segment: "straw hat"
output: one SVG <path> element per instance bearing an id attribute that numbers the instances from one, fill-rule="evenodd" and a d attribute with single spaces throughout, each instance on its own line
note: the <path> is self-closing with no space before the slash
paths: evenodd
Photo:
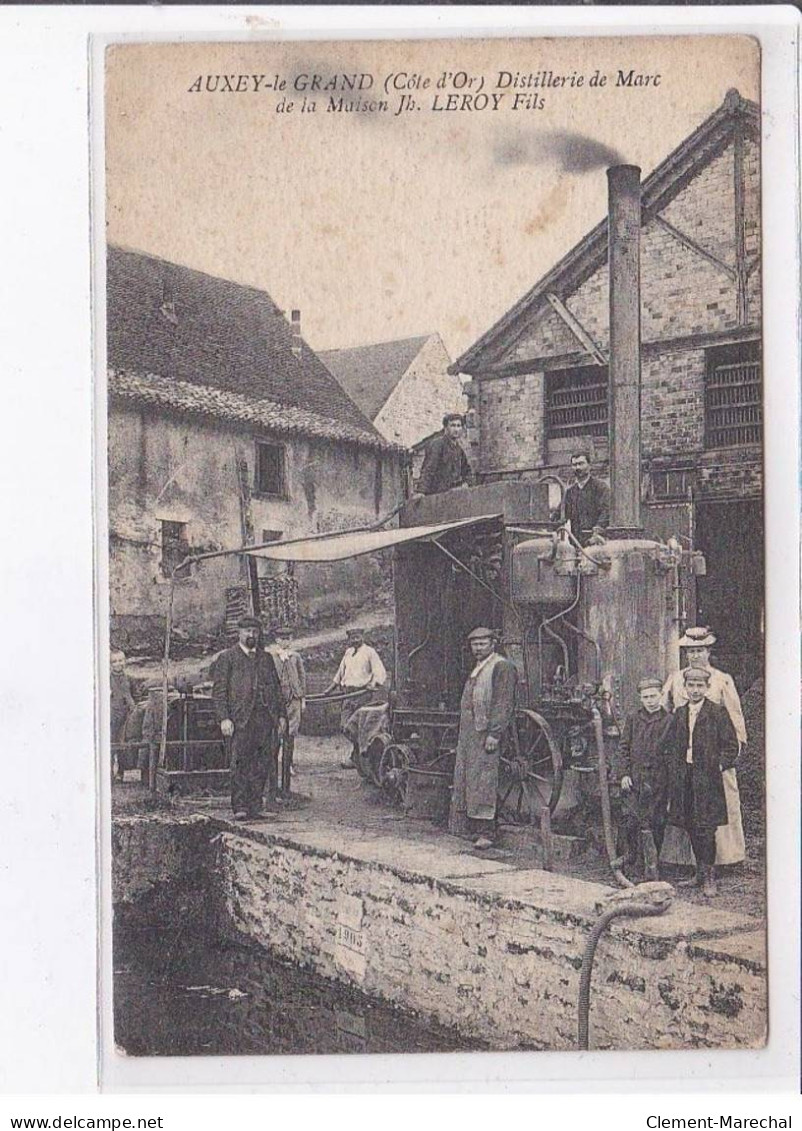
<path id="1" fill-rule="evenodd" d="M 679 641 L 679 647 L 710 647 L 716 643 L 716 637 L 711 631 L 709 627 L 692 627 L 686 629 L 684 634 Z"/>

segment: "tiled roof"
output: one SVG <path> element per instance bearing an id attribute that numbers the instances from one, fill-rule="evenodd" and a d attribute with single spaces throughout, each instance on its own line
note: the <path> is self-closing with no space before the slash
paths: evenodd
<path id="1" fill-rule="evenodd" d="M 294 356 L 291 326 L 266 292 L 184 267 L 145 254 L 111 246 L 107 255 L 107 320 L 108 362 L 112 368 L 130 373 L 153 374 L 182 383 L 226 391 L 289 409 L 303 410 L 349 429 L 353 435 L 378 436 L 371 424 L 307 344 L 301 341 L 301 357 Z"/>
<path id="2" fill-rule="evenodd" d="M 332 420 L 307 409 L 279 404 L 268 399 L 260 399 L 231 391 L 150 374 L 145 374 L 109 367 L 109 395 L 113 399 L 241 424 L 268 431 L 317 437 L 379 449 L 391 450 L 397 447 L 382 439 L 377 433 L 356 425 Z"/>
<path id="3" fill-rule="evenodd" d="M 374 420 L 385 403 L 423 346 L 432 335 L 428 334 L 422 336 L 349 348 L 320 352 L 320 358 L 345 390 L 370 420 Z"/>
<path id="4" fill-rule="evenodd" d="M 756 103 L 743 97 L 734 89 L 728 92 L 722 104 L 642 181 L 642 214 L 644 223 L 679 191 L 691 176 L 708 162 L 729 139 L 738 122 L 755 137 L 759 137 L 760 109 Z M 569 294 L 607 259 L 608 221 L 606 217 L 573 248 L 458 359 L 449 368 L 452 373 L 475 373 L 482 364 L 493 358 L 493 351 L 507 330 L 529 316 L 551 290 L 559 294 Z"/>

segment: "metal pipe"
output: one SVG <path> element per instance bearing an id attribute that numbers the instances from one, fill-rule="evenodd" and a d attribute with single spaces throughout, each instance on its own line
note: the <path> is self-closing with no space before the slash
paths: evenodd
<path id="1" fill-rule="evenodd" d="M 641 337 L 640 314 L 640 255 L 641 199 L 640 169 L 633 165 L 619 165 L 607 169 L 609 201 L 609 305 L 610 341 L 609 386 L 611 501 L 610 529 L 619 535 L 632 536 L 641 530 L 640 503 L 640 367 Z"/>
<path id="2" fill-rule="evenodd" d="M 630 888 L 634 886 L 621 870 L 621 860 L 617 857 L 613 835 L 612 820 L 607 772 L 607 764 L 602 719 L 598 708 L 594 705 L 591 712 L 598 759 L 599 783 L 604 837 L 606 850 L 610 867 L 616 882 L 623 888 Z"/>

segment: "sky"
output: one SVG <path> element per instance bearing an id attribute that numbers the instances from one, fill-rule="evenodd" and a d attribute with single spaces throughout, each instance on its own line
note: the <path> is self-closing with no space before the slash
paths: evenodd
<path id="1" fill-rule="evenodd" d="M 606 214 L 606 165 L 622 159 L 649 173 L 736 88 L 747 98 L 759 98 L 759 50 L 747 37 L 688 38 L 419 40 L 394 42 L 288 42 L 132 44 L 108 48 L 106 64 L 106 146 L 107 234 L 110 242 L 266 290 L 282 310 L 300 309 L 304 338 L 318 350 L 439 332 L 452 358 L 463 352 Z M 350 113 L 328 111 L 329 100 L 342 98 L 387 106 Z M 365 75 L 362 92 L 341 90 L 342 76 Z M 339 88 L 310 92 L 312 75 Z M 619 85 L 618 72 L 634 74 L 630 85 Z"/>

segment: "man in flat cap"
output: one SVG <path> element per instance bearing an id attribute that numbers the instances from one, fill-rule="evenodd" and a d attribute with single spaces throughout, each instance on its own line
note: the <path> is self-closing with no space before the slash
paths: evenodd
<path id="1" fill-rule="evenodd" d="M 685 665 L 707 670 L 710 677 L 706 693 L 707 699 L 726 708 L 739 742 L 739 755 L 747 741 L 747 732 L 739 695 L 732 676 L 711 664 L 711 650 L 716 643 L 716 637 L 709 627 L 688 627 L 679 642 Z M 716 863 L 726 865 L 742 863 L 745 858 L 745 846 L 739 790 L 736 769 L 732 768 L 726 771 L 723 778 L 728 818 L 726 823 L 718 828 L 716 834 Z M 683 673 L 680 669 L 670 676 L 663 687 L 663 704 L 670 710 L 675 710 L 688 701 Z M 691 856 L 681 856 L 681 846 L 677 846 L 680 851 L 675 853 L 677 863 L 687 862 Z"/>
<path id="2" fill-rule="evenodd" d="M 264 793 L 278 741 L 286 728 L 286 710 L 279 679 L 272 656 L 261 647 L 261 626 L 258 619 L 248 616 L 238 623 L 238 643 L 220 654 L 214 668 L 213 698 L 222 734 L 231 741 L 231 799 L 235 820 L 258 818 L 262 811 Z M 270 793 L 274 795 L 276 782 L 272 780 Z"/>
<path id="3" fill-rule="evenodd" d="M 658 860 L 667 822 L 668 812 L 669 761 L 664 745 L 671 717 L 661 704 L 662 681 L 654 676 L 640 679 L 638 686 L 640 708 L 625 719 L 618 750 L 620 780 L 623 802 L 623 831 L 627 846 L 627 862 L 634 866 L 642 856 L 644 878 L 648 880 L 659 880 Z"/>
<path id="4" fill-rule="evenodd" d="M 471 467 L 461 443 L 464 430 L 464 419 L 461 414 L 451 412 L 443 416 L 443 431 L 431 439 L 426 446 L 423 463 L 417 487 L 417 494 L 428 495 L 444 492 L 456 487 L 471 484 Z"/>
<path id="5" fill-rule="evenodd" d="M 448 830 L 457 835 L 472 837 L 475 847 L 482 849 L 491 848 L 495 842 L 499 764 L 502 744 L 514 720 L 517 673 L 515 666 L 497 652 L 497 635 L 494 630 L 480 625 L 469 634 L 468 639 L 475 664 L 466 683 L 461 700 L 459 734 Z"/>
<path id="6" fill-rule="evenodd" d="M 716 829 L 728 823 L 723 774 L 735 765 L 739 748 L 737 735 L 726 708 L 707 699 L 711 676 L 706 668 L 688 667 L 683 670 L 683 682 L 687 701 L 674 712 L 663 745 L 670 759 L 669 821 L 689 833 L 696 861 L 696 884 L 708 898 L 717 895 L 715 875 Z"/>

